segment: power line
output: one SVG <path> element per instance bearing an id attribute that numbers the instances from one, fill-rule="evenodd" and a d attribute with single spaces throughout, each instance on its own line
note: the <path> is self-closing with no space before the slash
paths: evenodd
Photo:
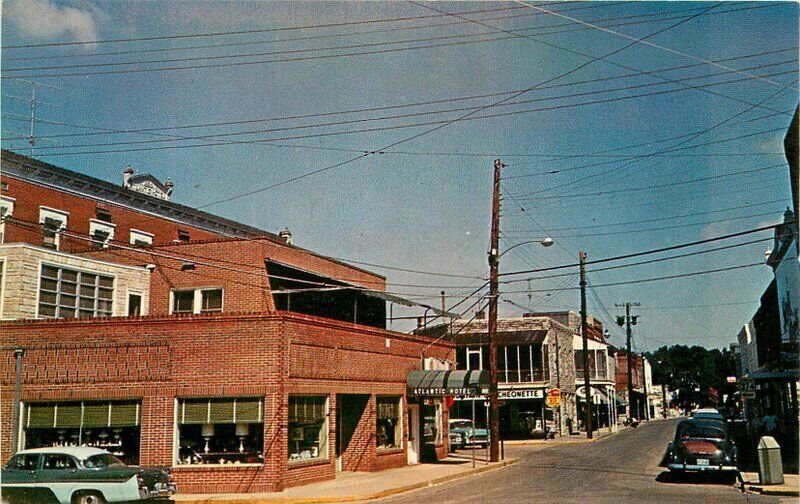
<path id="1" fill-rule="evenodd" d="M 536 199 L 554 199 L 571 198 L 594 197 L 602 195 L 625 193 L 629 192 L 648 191 L 655 189 L 684 185 L 734 176 L 750 174 L 777 168 L 785 168 L 787 164 L 781 163 L 752 169 L 736 171 L 724 174 L 717 175 L 664 184 L 651 185 L 646 187 L 637 187 L 614 190 L 608 190 L 589 193 L 565 194 L 546 196 L 538 196 L 537 193 L 529 193 L 515 196 L 525 199 L 535 195 Z"/>
<path id="2" fill-rule="evenodd" d="M 497 29 L 490 32 L 483 32 L 472 34 L 449 35 L 389 41 L 310 48 L 219 55 L 143 60 L 100 62 L 73 64 L 29 66 L 5 68 L 5 72 L 16 72 L 108 67 L 118 67 L 136 65 L 146 65 L 176 63 L 183 63 L 197 61 L 211 61 L 238 58 L 248 58 L 325 51 L 344 50 L 386 46 L 446 40 L 460 40 L 498 33 Z M 659 19 L 646 21 L 631 21 L 631 16 L 615 17 L 594 21 L 613 21 L 624 19 L 629 21 L 621 23 L 614 23 L 614 26 L 639 25 L 683 18 L 673 15 Z M 569 30 L 546 31 L 535 35 L 547 35 L 584 30 L 588 28 L 575 27 L 573 22 L 554 26 L 574 26 Z M 540 31 L 550 26 L 536 26 L 513 29 L 514 33 L 526 32 L 534 30 Z M 516 37 L 510 36 L 478 40 L 480 42 L 510 39 Z M 755 8 L 764 8 L 764 6 L 739 8 L 733 11 L 748 10 Z M 725 14 L 731 11 L 718 11 L 709 15 L 715 15 Z M 340 57 L 343 55 L 337 54 L 328 57 Z M 418 47 L 410 47 L 410 50 Z M 277 62 L 275 59 L 269 62 Z"/>
<path id="3" fill-rule="evenodd" d="M 657 218 L 619 222 L 608 222 L 600 224 L 581 226 L 573 226 L 557 228 L 549 228 L 548 231 L 557 231 L 581 229 L 587 229 L 628 225 L 673 220 L 689 217 L 719 213 L 735 210 L 760 206 L 776 203 L 785 203 L 785 199 L 776 199 L 767 201 L 707 211 L 688 213 Z M 531 230 L 517 230 L 511 232 L 516 234 L 527 233 L 534 233 L 537 231 Z"/>
<path id="4" fill-rule="evenodd" d="M 59 148 L 66 149 L 100 147 L 120 145 L 144 145 L 157 143 L 192 140 L 212 140 L 247 135 L 322 128 L 386 121 L 392 119 L 402 119 L 476 110 L 481 110 L 483 106 L 470 106 L 430 111 L 412 112 L 407 113 L 336 121 L 231 132 L 212 133 L 203 135 L 183 136 L 176 139 L 172 138 L 151 140 L 136 140 L 63 145 Z M 682 88 L 656 91 L 605 99 L 535 108 L 518 111 L 479 116 L 471 119 L 475 120 L 536 112 L 591 105 L 639 98 L 684 91 L 698 87 L 718 86 L 740 81 L 740 79 L 701 84 Z M 593 95 L 664 85 L 666 83 L 647 83 L 617 88 L 589 91 L 558 96 L 505 102 L 497 107 L 505 107 Z M 367 129 L 355 132 L 368 132 L 436 124 L 444 121 L 434 121 Z M 276 139 L 281 140 L 355 133 L 353 132 L 342 131 L 333 133 L 322 133 Z M 680 82 L 706 78 L 710 76 L 686 77 Z M 795 74 L 796 70 L 786 70 L 775 74 Z M 776 65 L 781 65 L 788 62 L 781 62 Z M 759 66 L 773 66 L 773 64 Z"/>
<path id="5" fill-rule="evenodd" d="M 124 134 L 225 126 L 234 126 L 276 121 L 283 121 L 353 114 L 449 103 L 502 96 L 522 91 L 518 89 L 501 92 L 480 94 L 381 106 L 367 107 L 345 110 L 251 119 L 175 125 L 171 126 L 128 129 L 118 129 L 100 128 L 54 122 L 50 124 L 64 125 L 87 129 L 99 129 L 103 132 L 91 133 L 74 133 L 51 135 L 46 138 L 57 138 L 100 135 L 104 132 Z M 622 75 L 581 80 L 538 87 L 536 91 L 623 79 L 639 76 L 639 72 Z M 716 61 L 730 61 L 746 59 L 778 52 L 797 51 L 797 46 L 776 51 L 769 51 L 722 59 Z M 701 64 L 691 64 L 659 69 L 658 72 L 666 72 L 698 66 Z M 683 79 L 698 79 L 723 75 L 730 72 L 688 77 Z M 789 63 L 795 59 L 748 68 L 754 69 Z M 624 90 L 632 88 L 622 87 L 598 92 Z M 649 85 L 659 85 L 665 83 L 652 83 Z M 574 95 L 563 95 L 560 97 L 570 97 Z M 485 154 L 491 157 L 497 153 Z M 546 99 L 555 99 L 551 97 Z"/>
<path id="6" fill-rule="evenodd" d="M 587 261 L 586 264 L 595 264 L 626 259 L 675 250 L 728 239 L 773 229 L 781 224 L 769 225 L 705 239 L 689 242 L 638 252 L 615 256 L 606 258 Z M 557 270 L 562 269 L 579 267 L 578 263 L 569 264 L 551 267 L 517 271 L 501 272 L 499 276 L 508 276 Z"/>

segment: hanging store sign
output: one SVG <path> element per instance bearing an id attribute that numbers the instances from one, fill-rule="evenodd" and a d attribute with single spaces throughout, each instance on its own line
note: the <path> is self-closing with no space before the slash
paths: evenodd
<path id="1" fill-rule="evenodd" d="M 537 399 L 542 399 L 544 396 L 544 389 L 522 389 L 520 390 L 498 390 L 498 398 L 501 400 L 514 400 Z"/>

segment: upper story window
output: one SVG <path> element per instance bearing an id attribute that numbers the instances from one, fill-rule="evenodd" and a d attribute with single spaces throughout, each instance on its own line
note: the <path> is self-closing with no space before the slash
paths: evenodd
<path id="1" fill-rule="evenodd" d="M 43 240 L 43 246 L 58 250 L 60 242 L 60 232 L 66 229 L 68 220 L 68 212 L 42 206 L 40 206 L 39 218 L 39 222 L 42 226 Z"/>
<path id="2" fill-rule="evenodd" d="M 38 314 L 40 317 L 85 318 L 112 315 L 114 277 L 48 265 L 42 265 L 40 283 Z"/>
<path id="3" fill-rule="evenodd" d="M 114 238 L 115 225 L 111 223 L 97 220 L 95 219 L 90 219 L 89 229 L 89 233 L 92 239 L 93 246 L 96 248 L 107 248 L 109 242 L 113 240 Z"/>
<path id="4" fill-rule="evenodd" d="M 190 240 L 190 235 L 189 231 L 179 229 L 177 232 L 178 236 L 177 241 L 181 243 L 188 243 Z"/>
<path id="5" fill-rule="evenodd" d="M 223 310 L 223 288 L 201 288 L 199 289 L 189 289 L 172 291 L 171 296 L 171 313 L 221 313 Z"/>
<path id="6" fill-rule="evenodd" d="M 96 207 L 96 219 L 103 222 L 112 223 L 112 216 L 110 211 L 100 207 Z"/>
<path id="7" fill-rule="evenodd" d="M 153 244 L 154 235 L 150 233 L 143 231 L 135 229 L 130 229 L 130 244 L 138 246 L 148 246 Z"/>
<path id="8" fill-rule="evenodd" d="M 8 216 L 12 216 L 14 211 L 15 199 L 10 197 L 4 196 L 0 196 L 0 220 Z"/>

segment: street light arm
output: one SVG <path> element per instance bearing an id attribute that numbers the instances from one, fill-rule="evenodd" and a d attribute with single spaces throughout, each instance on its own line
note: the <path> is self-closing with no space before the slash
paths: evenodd
<path id="1" fill-rule="evenodd" d="M 537 243 L 541 244 L 544 247 L 549 247 L 554 244 L 554 240 L 550 237 L 546 237 L 540 239 L 530 240 L 518 243 L 510 247 L 498 255 L 498 259 L 500 258 L 508 252 L 512 250 L 517 247 L 528 244 Z"/>

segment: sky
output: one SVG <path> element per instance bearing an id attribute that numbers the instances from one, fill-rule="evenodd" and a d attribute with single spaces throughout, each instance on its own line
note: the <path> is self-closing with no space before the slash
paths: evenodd
<path id="1" fill-rule="evenodd" d="M 2 145 L 57 165 L 111 181 L 121 181 L 124 166 L 175 182 L 173 200 L 274 232 L 289 227 L 298 246 L 355 263 L 386 276 L 389 291 L 436 307 L 444 289 L 449 308 L 482 285 L 487 277 L 493 159 L 503 161 L 500 274 L 575 263 L 582 249 L 589 261 L 733 233 L 779 222 L 791 199 L 782 141 L 798 101 L 798 8 L 796 2 L 442 2 L 100 1 L 5 0 L 2 13 Z M 651 282 L 625 283 L 762 262 L 772 233 L 762 232 L 650 258 L 733 245 L 739 246 L 678 259 L 600 271 L 590 264 L 588 310 L 611 330 L 610 342 L 622 346 L 625 334 L 612 322 L 621 302 L 639 302 L 634 348 L 649 351 L 667 343 L 727 347 L 754 313 L 773 272 L 765 265 Z M 502 276 L 500 316 L 518 316 L 524 311 L 579 309 L 578 270 L 570 268 L 552 272 Z M 26 142 L 31 83 L 38 82 L 34 150 Z M 480 302 L 476 296 L 452 309 L 471 317 Z M 392 328 L 409 331 L 412 321 L 395 321 Z M 394 311 L 397 316 L 422 315 L 419 309 Z M 545 249 L 536 241 L 551 236 L 556 244 Z"/>

